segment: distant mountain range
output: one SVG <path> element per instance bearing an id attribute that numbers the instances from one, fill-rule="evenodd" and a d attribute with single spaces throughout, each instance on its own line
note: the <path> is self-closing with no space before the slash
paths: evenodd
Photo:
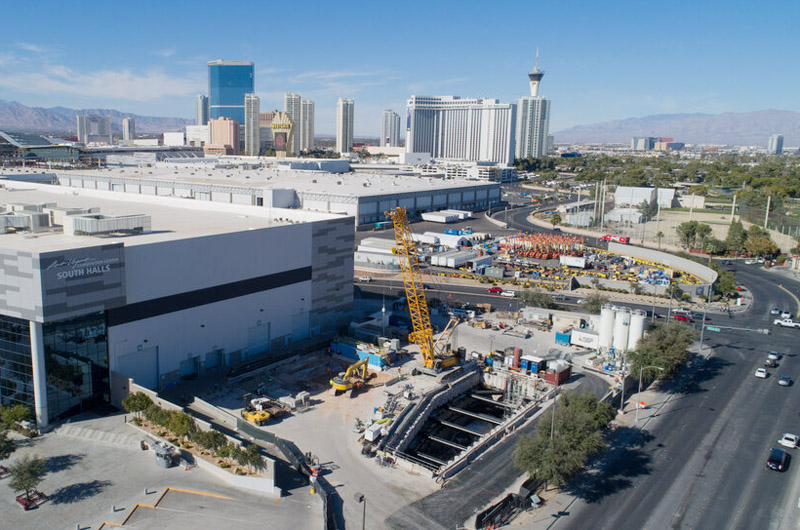
<path id="1" fill-rule="evenodd" d="M 699 114 L 667 114 L 617 120 L 576 126 L 553 133 L 557 143 L 568 142 L 583 143 L 588 142 L 629 143 L 634 136 L 672 137 L 675 141 L 696 144 L 758 145 L 766 146 L 768 137 L 773 134 L 783 134 L 785 146 L 800 146 L 800 113 L 782 110 L 761 110 L 743 113 Z"/>
<path id="2" fill-rule="evenodd" d="M 121 132 L 121 119 L 131 117 L 135 119 L 135 128 L 137 133 L 158 133 L 183 130 L 186 125 L 194 125 L 194 121 L 180 118 L 140 116 L 111 109 L 82 109 L 78 110 L 62 107 L 45 108 L 25 106 L 19 103 L 0 100 L 0 130 L 50 132 L 77 132 L 77 116 L 91 114 L 110 117 L 112 132 Z"/>

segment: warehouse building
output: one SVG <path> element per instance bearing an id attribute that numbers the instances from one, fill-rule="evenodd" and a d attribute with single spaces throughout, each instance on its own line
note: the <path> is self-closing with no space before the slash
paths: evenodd
<path id="1" fill-rule="evenodd" d="M 300 208 L 306 210 L 354 216 L 357 226 L 367 228 L 387 220 L 384 212 L 399 206 L 406 208 L 411 218 L 419 218 L 422 213 L 447 209 L 481 211 L 501 203 L 501 184 L 392 174 L 332 173 L 327 171 L 296 169 L 287 166 L 267 167 L 266 166 L 199 164 L 160 164 L 155 167 L 125 168 L 108 168 L 96 170 L 57 172 L 58 181 L 63 186 L 86 189 L 108 190 L 134 194 L 181 197 L 203 201 L 283 208 Z"/>
<path id="2" fill-rule="evenodd" d="M 325 341 L 347 325 L 351 317 L 354 231 L 352 217 L 310 212 L 74 189 L 34 183 L 5 181 L 0 190 L 2 281 L 0 292 L 0 393 L 3 405 L 24 404 L 35 410 L 38 426 L 109 401 L 115 373 L 130 377 L 147 388 L 161 388 L 181 379 L 258 358 L 274 357 Z"/>

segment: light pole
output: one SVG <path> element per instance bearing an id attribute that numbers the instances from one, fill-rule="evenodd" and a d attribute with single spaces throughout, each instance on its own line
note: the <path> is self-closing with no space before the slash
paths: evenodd
<path id="1" fill-rule="evenodd" d="M 366 503 L 366 497 L 361 492 L 356 492 L 354 495 L 354 499 L 359 503 L 363 503 L 362 522 L 362 530 L 365 530 Z"/>
<path id="2" fill-rule="evenodd" d="M 642 382 L 642 374 L 644 369 L 649 368 L 654 368 L 658 370 L 663 372 L 664 370 L 663 368 L 656 366 L 646 366 L 640 368 L 639 387 L 638 387 L 636 407 L 636 416 L 635 420 L 638 425 L 640 403 L 641 404 L 640 398 Z"/>
<path id="3" fill-rule="evenodd" d="M 704 308 L 703 317 L 701 326 L 700 349 L 701 350 L 703 349 L 703 345 L 705 326 L 707 311 L 709 307 L 712 293 L 712 286 L 710 283 L 707 294 L 707 302 Z"/>

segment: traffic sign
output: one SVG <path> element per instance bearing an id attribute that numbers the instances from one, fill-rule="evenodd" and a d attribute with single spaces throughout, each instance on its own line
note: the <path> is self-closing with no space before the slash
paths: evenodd
<path id="1" fill-rule="evenodd" d="M 720 328 L 718 327 L 714 327 L 706 326 L 706 328 L 705 329 L 709 331 L 720 332 Z"/>

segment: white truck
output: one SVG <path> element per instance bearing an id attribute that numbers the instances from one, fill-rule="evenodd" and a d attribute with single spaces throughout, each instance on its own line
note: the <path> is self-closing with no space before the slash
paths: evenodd
<path id="1" fill-rule="evenodd" d="M 787 318 L 777 318 L 779 319 L 774 319 L 773 324 L 776 326 L 792 328 L 800 328 L 800 322 L 796 322 L 791 319 Z"/>

